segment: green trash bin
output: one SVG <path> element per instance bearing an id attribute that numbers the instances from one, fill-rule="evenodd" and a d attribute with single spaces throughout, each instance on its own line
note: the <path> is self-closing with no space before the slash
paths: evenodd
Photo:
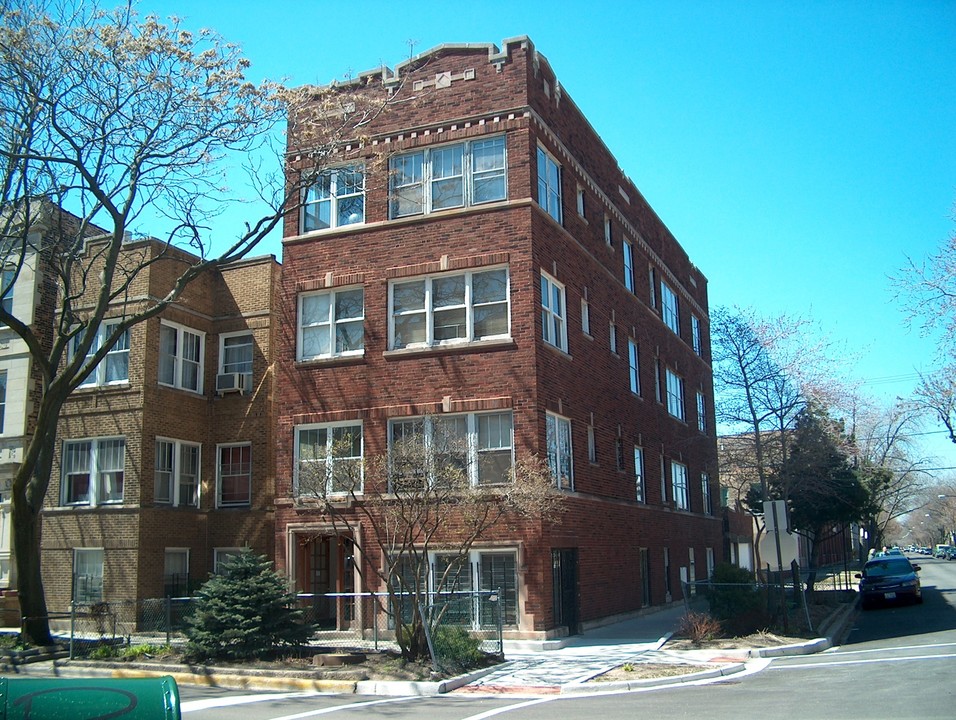
<path id="1" fill-rule="evenodd" d="M 55 678 L 0 678 L 0 720 L 103 720 L 114 718 L 128 720 L 181 720 L 179 692 L 174 678 L 169 675 L 156 678 L 118 679 L 78 678 L 65 679 Z"/>

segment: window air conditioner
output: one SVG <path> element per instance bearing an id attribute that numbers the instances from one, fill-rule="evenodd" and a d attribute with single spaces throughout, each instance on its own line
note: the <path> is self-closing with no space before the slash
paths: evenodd
<path id="1" fill-rule="evenodd" d="M 225 373 L 216 375 L 216 390 L 217 394 L 221 395 L 232 392 L 245 392 L 246 377 L 244 373 Z"/>

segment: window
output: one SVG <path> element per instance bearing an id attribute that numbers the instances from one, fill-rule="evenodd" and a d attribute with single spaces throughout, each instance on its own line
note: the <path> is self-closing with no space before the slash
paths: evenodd
<path id="1" fill-rule="evenodd" d="M 624 282 L 627 289 L 631 292 L 635 292 L 634 271 L 634 267 L 633 246 L 630 241 L 626 240 L 623 243 L 623 264 Z"/>
<path id="2" fill-rule="evenodd" d="M 706 410 L 705 397 L 703 393 L 697 390 L 696 397 L 697 416 L 698 426 L 698 430 L 702 433 L 706 433 L 707 429 Z"/>
<path id="3" fill-rule="evenodd" d="M 363 428 L 361 422 L 348 422 L 300 426 L 295 428 L 295 452 L 296 470 L 294 496 L 301 498 L 362 493 Z"/>
<path id="4" fill-rule="evenodd" d="M 663 398 L 661 386 L 661 367 L 660 360 L 655 358 L 655 398 L 658 403 L 663 403 Z"/>
<path id="5" fill-rule="evenodd" d="M 566 352 L 567 348 L 567 339 L 565 329 L 565 287 L 542 271 L 541 276 L 541 293 L 543 337 L 544 341 Z"/>
<path id="6" fill-rule="evenodd" d="M 636 500 L 641 503 L 646 502 L 643 448 L 635 446 L 633 449 L 633 454 L 635 473 L 635 480 Z"/>
<path id="7" fill-rule="evenodd" d="M 4 429 L 4 425 L 6 405 L 7 373 L 6 369 L 5 370 L 0 371 L 0 433 L 3 433 Z"/>
<path id="8" fill-rule="evenodd" d="M 102 602 L 103 598 L 103 584 L 104 550 L 100 549 L 74 548 L 73 553 L 73 601 L 82 604 L 90 604 Z"/>
<path id="9" fill-rule="evenodd" d="M 700 319 L 695 315 L 691 315 L 692 343 L 694 352 L 698 355 L 702 355 L 702 340 Z"/>
<path id="10" fill-rule="evenodd" d="M 666 325 L 676 334 L 680 334 L 678 303 L 677 297 L 673 290 L 665 283 L 662 281 L 660 286 L 661 290 L 661 307 L 662 317 Z"/>
<path id="11" fill-rule="evenodd" d="M 683 388 L 683 379 L 674 373 L 670 369 L 666 369 L 666 381 L 667 407 L 668 411 L 672 416 L 681 420 L 685 419 L 684 409 Z"/>
<path id="12" fill-rule="evenodd" d="M 364 354 L 364 290 L 360 288 L 345 289 L 299 295 L 297 351 L 297 359 L 301 361 L 322 358 L 357 355 Z"/>
<path id="13" fill-rule="evenodd" d="M 657 301 L 657 288 L 656 273 L 653 267 L 651 267 L 648 272 L 649 282 L 649 288 L 650 306 L 656 310 L 658 306 Z"/>
<path id="14" fill-rule="evenodd" d="M 313 184 L 304 191 L 302 228 L 304 232 L 340 227 L 365 222 L 365 198 L 364 169 L 359 166 L 347 166 L 326 170 L 320 173 Z"/>
<path id="15" fill-rule="evenodd" d="M 585 191 L 582 187 L 578 186 L 577 191 L 577 211 L 580 217 L 586 218 L 586 196 Z"/>
<path id="16" fill-rule="evenodd" d="M 538 147 L 537 154 L 538 204 L 557 222 L 562 224 L 562 204 L 560 168 L 554 159 L 542 148 Z"/>
<path id="17" fill-rule="evenodd" d="M 609 324 L 609 344 L 610 352 L 616 355 L 618 351 L 617 332 L 617 327 L 613 320 Z"/>
<path id="18" fill-rule="evenodd" d="M 589 304 L 586 298 L 582 298 L 581 303 L 581 316 L 582 332 L 586 335 L 590 335 L 590 321 Z"/>
<path id="19" fill-rule="evenodd" d="M 471 485 L 503 484 L 511 481 L 511 470 L 513 466 L 512 413 L 508 412 L 450 415 L 435 417 L 394 420 L 389 423 L 389 446 L 392 482 L 401 481 L 406 488 L 410 480 L 415 480 L 415 490 L 421 487 L 419 479 L 428 476 L 433 483 L 440 478 L 450 482 L 460 472 L 460 479 Z"/>
<path id="20" fill-rule="evenodd" d="M 517 572 L 516 553 L 512 551 L 482 551 L 472 549 L 464 559 L 456 554 L 436 553 L 431 558 L 429 583 L 433 593 L 451 595 L 446 611 L 446 618 L 456 624 L 476 627 L 495 627 L 498 621 L 496 604 L 489 601 L 488 592 L 500 593 L 499 599 L 503 625 L 517 625 Z M 478 590 L 481 594 L 474 597 L 463 595 Z M 474 583 L 477 577 L 477 589 Z"/>
<path id="21" fill-rule="evenodd" d="M 123 501 L 123 492 L 125 457 L 125 438 L 109 438 L 105 439 L 64 441 L 62 452 L 63 487 L 61 496 L 65 505 L 97 505 L 107 503 L 118 503 Z"/>
<path id="22" fill-rule="evenodd" d="M 701 484 L 703 508 L 703 512 L 708 515 L 713 515 L 713 509 L 709 473 L 701 473 Z"/>
<path id="23" fill-rule="evenodd" d="M 629 386 L 632 393 L 639 395 L 641 391 L 640 387 L 639 366 L 638 345 L 633 339 L 629 339 L 628 344 L 629 372 Z"/>
<path id="24" fill-rule="evenodd" d="M 548 413 L 546 419 L 546 444 L 549 467 L 559 489 L 573 490 L 573 468 L 571 438 L 571 425 L 569 419 Z"/>
<path id="25" fill-rule="evenodd" d="M 80 387 L 89 387 L 123 383 L 128 382 L 129 374 L 130 330 L 126 329 L 118 338 L 101 362 L 95 367 L 82 383 Z M 94 339 L 86 357 L 92 357 L 107 340 L 114 331 L 120 321 L 105 321 L 97 328 Z M 71 357 L 75 355 L 84 336 L 82 332 L 71 339 L 70 352 Z"/>
<path id="26" fill-rule="evenodd" d="M 204 344 L 204 334 L 170 323 L 163 321 L 160 332 L 159 384 L 201 393 L 203 390 Z"/>
<path id="27" fill-rule="evenodd" d="M 184 548 L 166 548 L 164 558 L 164 597 L 186 597 L 189 593 L 189 550 Z"/>
<path id="28" fill-rule="evenodd" d="M 707 575 L 707 579 L 713 578 L 715 566 L 715 556 L 714 549 L 710 547 L 705 548 L 705 552 Z"/>
<path id="29" fill-rule="evenodd" d="M 200 445 L 177 440 L 157 439 L 154 482 L 154 499 L 156 503 L 166 504 L 178 507 L 198 507 L 198 497 L 200 477 Z"/>
<path id="30" fill-rule="evenodd" d="M 242 333 L 221 336 L 220 357 L 220 372 L 224 374 L 239 373 L 251 377 L 253 369 L 254 340 L 251 333 Z M 247 383 L 246 388 L 251 384 Z"/>
<path id="31" fill-rule="evenodd" d="M 251 480 L 252 476 L 251 449 L 251 443 L 230 445 L 222 445 L 218 447 L 217 476 L 217 507 L 223 507 L 249 506 L 251 502 Z"/>
<path id="32" fill-rule="evenodd" d="M 604 221 L 604 235 L 605 241 L 608 246 L 613 246 L 612 223 L 611 218 L 605 214 Z"/>
<path id="33" fill-rule="evenodd" d="M 9 314 L 13 314 L 14 287 L 16 276 L 16 269 L 11 267 L 4 267 L 0 272 L 0 306 Z"/>
<path id="34" fill-rule="evenodd" d="M 624 442 L 622 438 L 616 438 L 615 443 L 616 466 L 618 471 L 623 471 L 625 468 L 625 457 Z"/>
<path id="35" fill-rule="evenodd" d="M 593 425 L 589 425 L 587 429 L 588 457 L 589 464 L 597 464 L 597 454 L 595 434 L 595 429 Z"/>
<path id="36" fill-rule="evenodd" d="M 689 509 L 689 503 L 687 479 L 687 467 L 680 463 L 671 461 L 672 496 L 675 504 L 678 509 Z"/>
<path id="37" fill-rule="evenodd" d="M 489 270 L 452 275 L 430 276 L 392 283 L 390 287 L 391 349 L 439 346 L 510 337 L 510 323 L 509 274 L 507 268 Z"/>
<path id="38" fill-rule="evenodd" d="M 390 212 L 392 218 L 402 217 L 502 200 L 506 199 L 506 158 L 504 136 L 430 148 L 390 158 Z"/>
<path id="39" fill-rule="evenodd" d="M 244 552 L 244 549 L 239 547 L 234 547 L 230 548 L 214 548 L 213 563 L 213 574 L 220 575 L 223 571 L 225 565 Z"/>

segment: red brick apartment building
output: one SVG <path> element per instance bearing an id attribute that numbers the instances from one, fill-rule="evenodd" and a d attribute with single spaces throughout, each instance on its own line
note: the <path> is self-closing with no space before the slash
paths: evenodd
<path id="1" fill-rule="evenodd" d="M 128 601 L 184 595 L 204 582 L 219 561 L 243 546 L 273 557 L 274 422 L 273 317 L 280 268 L 274 256 L 246 259 L 198 277 L 165 313 L 135 326 L 68 400 L 58 426 L 58 451 L 42 520 L 41 563 L 50 611 L 68 610 L 71 599 L 81 603 Z M 118 317 L 168 293 L 173 281 L 196 258 L 151 239 L 127 243 L 122 262 L 154 261 L 131 286 L 128 303 L 109 314 Z M 96 258 L 96 240 L 88 242 L 89 257 Z"/>
<path id="2" fill-rule="evenodd" d="M 383 589 L 360 586 L 327 519 L 296 494 L 298 455 L 316 453 L 316 436 L 343 428 L 362 439 L 357 454 L 382 456 L 395 424 L 426 413 L 458 418 L 471 439 L 474 482 L 482 482 L 477 455 L 484 451 L 547 458 L 567 509 L 554 522 L 526 522 L 505 536 L 486 538 L 471 554 L 475 587 L 484 586 L 492 570 L 514 612 L 505 618 L 508 637 L 556 636 L 682 598 L 680 579 L 704 579 L 722 552 L 710 358 L 707 282 L 616 161 L 530 41 L 524 37 L 493 44 L 442 45 L 396 67 L 364 74 L 341 89 L 383 97 L 392 90 L 405 99 L 372 120 L 303 197 L 304 207 L 285 221 L 277 343 L 276 559 L 301 592 Z M 301 169 L 307 155 L 290 153 L 289 170 Z M 381 561 L 366 547 L 365 563 Z M 360 531 L 346 541 L 362 544 Z"/>

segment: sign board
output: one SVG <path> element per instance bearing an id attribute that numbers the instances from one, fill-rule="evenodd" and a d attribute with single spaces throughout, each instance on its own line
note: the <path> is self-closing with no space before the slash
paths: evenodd
<path id="1" fill-rule="evenodd" d="M 785 501 L 764 502 L 764 519 L 766 528 L 759 545 L 761 559 L 764 565 L 769 565 L 776 571 L 788 570 L 793 561 L 799 561 L 798 552 L 798 537 L 789 531 L 789 524 Z"/>

